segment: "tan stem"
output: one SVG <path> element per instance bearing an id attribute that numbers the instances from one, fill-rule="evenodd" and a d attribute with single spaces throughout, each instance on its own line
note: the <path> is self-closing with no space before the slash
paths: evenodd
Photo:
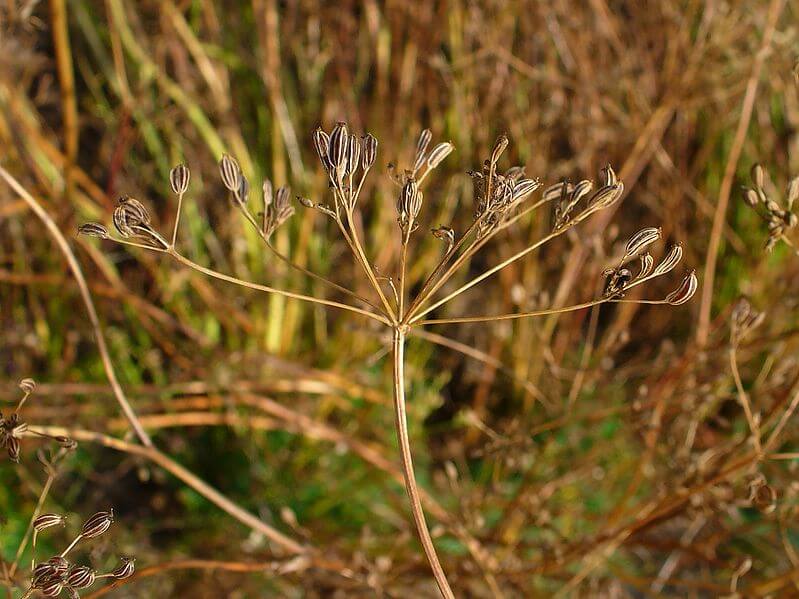
<path id="1" fill-rule="evenodd" d="M 408 432 L 405 404 L 404 371 L 404 357 L 405 333 L 399 329 L 395 329 L 393 337 L 393 363 L 395 422 L 406 489 L 408 494 L 415 523 L 424 551 L 432 570 L 442 596 L 448 599 L 454 599 L 454 595 L 451 589 L 439 560 L 431 537 L 428 529 L 414 472 Z"/>

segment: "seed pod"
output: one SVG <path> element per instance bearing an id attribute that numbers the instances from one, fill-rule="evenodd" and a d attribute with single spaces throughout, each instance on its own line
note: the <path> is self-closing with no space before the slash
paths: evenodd
<path id="1" fill-rule="evenodd" d="M 397 204 L 397 209 L 399 216 L 398 220 L 403 231 L 406 235 L 413 229 L 413 224 L 421 208 L 423 196 L 419 190 L 418 185 L 415 179 L 410 178 L 403 187 L 400 193 Z"/>
<path id="2" fill-rule="evenodd" d="M 129 557 L 121 557 L 121 564 L 114 570 L 110 573 L 114 578 L 119 580 L 128 578 L 133 575 L 135 568 L 134 561 L 135 563 L 135 558 Z"/>
<path id="3" fill-rule="evenodd" d="M 54 566 L 48 562 L 36 564 L 31 574 L 31 586 L 34 588 L 39 588 L 44 584 L 59 576 L 59 575 Z"/>
<path id="4" fill-rule="evenodd" d="M 623 182 L 619 181 L 617 183 L 612 185 L 603 187 L 597 190 L 589 200 L 589 207 L 595 210 L 605 209 L 615 203 L 622 195 L 624 188 Z"/>
<path id="5" fill-rule="evenodd" d="M 496 164 L 501 156 L 507 148 L 509 144 L 508 135 L 502 134 L 496 141 L 493 148 L 491 158 L 490 160 L 491 164 Z"/>
<path id="6" fill-rule="evenodd" d="M 667 254 L 656 267 L 653 272 L 653 276 L 659 276 L 667 273 L 674 269 L 681 259 L 683 254 L 682 246 L 679 243 L 672 246 Z"/>
<path id="7" fill-rule="evenodd" d="M 303 207 L 308 208 L 314 208 L 315 206 L 313 201 L 308 198 L 299 196 L 297 198 L 298 201 Z"/>
<path id="8" fill-rule="evenodd" d="M 314 147 L 321 162 L 326 171 L 330 170 L 332 166 L 328 157 L 329 147 L 329 135 L 319 127 L 316 130 L 313 135 L 313 141 Z"/>
<path id="9" fill-rule="evenodd" d="M 21 450 L 21 445 L 19 440 L 17 437 L 8 435 L 6 438 L 5 443 L 8 455 L 10 460 L 16 463 L 19 463 L 20 454 Z"/>
<path id="10" fill-rule="evenodd" d="M 601 175 L 603 186 L 612 186 L 617 184 L 618 180 L 615 172 L 609 163 L 601 171 Z"/>
<path id="11" fill-rule="evenodd" d="M 347 150 L 349 137 L 347 126 L 345 122 L 338 122 L 330 135 L 328 153 L 328 159 L 333 168 L 340 168 L 342 169 L 346 167 Z"/>
<path id="12" fill-rule="evenodd" d="M 223 183 L 228 190 L 235 193 L 239 190 L 241 183 L 240 184 L 241 171 L 237 161 L 231 156 L 224 153 L 219 163 L 220 174 Z"/>
<path id="13" fill-rule="evenodd" d="M 570 203 L 575 204 L 593 189 L 593 182 L 589 180 L 583 180 L 575 185 L 574 189 L 571 194 L 572 199 Z"/>
<path id="14" fill-rule="evenodd" d="M 50 558 L 46 563 L 47 565 L 51 566 L 56 575 L 63 576 L 69 569 L 70 565 L 68 561 L 63 557 L 57 555 Z"/>
<path id="15" fill-rule="evenodd" d="M 432 133 L 430 129 L 424 129 L 420 134 L 417 144 L 413 168 L 412 170 L 415 174 L 422 166 L 426 159 L 426 150 L 432 138 Z"/>
<path id="16" fill-rule="evenodd" d="M 105 239 L 109 237 L 109 234 L 107 228 L 101 224 L 97 223 L 86 223 L 78 226 L 78 234 Z"/>
<path id="17" fill-rule="evenodd" d="M 113 220 L 116 230 L 124 237 L 128 237 L 140 235 L 140 231 L 135 228 L 150 225 L 150 216 L 148 212 L 138 200 L 129 196 L 121 196 L 117 201 L 117 205 L 113 214 Z"/>
<path id="18" fill-rule="evenodd" d="M 66 520 L 64 516 L 52 513 L 42 514 L 33 520 L 33 528 L 36 532 L 40 532 L 49 528 L 57 526 L 63 526 Z"/>
<path id="19" fill-rule="evenodd" d="M 89 518 L 84 524 L 82 528 L 81 534 L 83 538 L 89 539 L 97 537 L 106 532 L 114 521 L 113 509 L 110 510 L 98 512 Z"/>
<path id="20" fill-rule="evenodd" d="M 269 179 L 265 179 L 262 186 L 263 199 L 263 203 L 265 208 L 269 207 L 273 201 L 273 187 L 271 182 Z"/>
<path id="21" fill-rule="evenodd" d="M 57 597 L 62 592 L 64 585 L 59 577 L 53 577 L 41 582 L 41 586 L 37 587 L 41 594 L 46 597 Z"/>
<path id="22" fill-rule="evenodd" d="M 637 279 L 641 279 L 646 277 L 652 272 L 654 265 L 654 260 L 650 253 L 645 253 L 640 256 L 640 270 Z"/>
<path id="23" fill-rule="evenodd" d="M 249 196 L 250 186 L 249 182 L 243 174 L 240 174 L 239 181 L 239 185 L 238 189 L 234 193 L 234 198 L 237 204 L 241 207 L 243 207 L 247 204 Z"/>
<path id="24" fill-rule="evenodd" d="M 759 198 L 758 194 L 752 188 L 743 187 L 743 198 L 746 204 L 752 207 L 754 207 L 758 204 Z"/>
<path id="25" fill-rule="evenodd" d="M 353 174 L 359 166 L 361 149 L 359 138 L 354 134 L 349 136 L 347 151 L 347 166 L 346 171 L 347 175 Z"/>
<path id="26" fill-rule="evenodd" d="M 564 185 L 566 188 L 566 195 L 574 188 L 567 182 L 561 182 L 552 185 L 545 189 L 542 195 L 542 201 L 547 202 L 553 201 L 559 199 L 564 193 Z"/>
<path id="27" fill-rule="evenodd" d="M 187 165 L 182 163 L 171 169 L 169 179 L 172 191 L 177 195 L 182 195 L 187 191 L 190 179 L 190 171 Z"/>
<path id="28" fill-rule="evenodd" d="M 76 589 L 80 589 L 89 587 L 95 582 L 96 576 L 96 572 L 91 568 L 87 566 L 74 566 L 69 571 L 66 578 L 67 585 Z"/>
<path id="29" fill-rule="evenodd" d="M 454 149 L 454 145 L 450 142 L 441 142 L 434 147 L 427 158 L 427 165 L 429 169 L 436 168 Z"/>
<path id="30" fill-rule="evenodd" d="M 539 179 L 520 179 L 513 184 L 512 191 L 512 202 L 519 202 L 523 200 L 541 186 Z"/>
<path id="31" fill-rule="evenodd" d="M 759 164 L 754 164 L 751 169 L 751 178 L 755 186 L 756 187 L 762 189 L 764 186 L 764 182 L 765 176 L 763 167 Z"/>
<path id="32" fill-rule="evenodd" d="M 363 139 L 362 167 L 364 171 L 372 167 L 376 160 L 376 154 L 378 145 L 378 141 L 372 134 L 366 134 Z"/>
<path id="33" fill-rule="evenodd" d="M 19 387 L 24 393 L 29 394 L 34 391 L 36 386 L 36 382 L 31 378 L 23 378 L 19 383 Z"/>
<path id="34" fill-rule="evenodd" d="M 665 301 L 672 305 L 680 305 L 685 303 L 691 299 L 695 293 L 698 287 L 698 281 L 694 271 L 691 271 L 683 280 L 677 289 L 665 297 Z"/>
<path id="35" fill-rule="evenodd" d="M 662 232 L 660 228 L 652 227 L 647 227 L 639 231 L 630 238 L 625 248 L 625 256 L 634 256 L 639 254 L 644 249 L 656 241 L 661 238 Z"/>

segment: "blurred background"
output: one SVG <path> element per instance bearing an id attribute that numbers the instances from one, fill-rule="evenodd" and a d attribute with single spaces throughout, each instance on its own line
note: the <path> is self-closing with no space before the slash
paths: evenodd
<path id="1" fill-rule="evenodd" d="M 409 417 L 418 479 L 431 497 L 426 506 L 445 569 L 459 597 L 673 597 L 799 596 L 796 455 L 799 443 L 795 422 L 784 425 L 770 456 L 755 460 L 731 362 L 768 438 L 797 396 L 799 256 L 786 242 L 766 253 L 767 225 L 740 197 L 753 163 L 763 163 L 770 192 L 777 201 L 799 169 L 799 6 L 794 2 L 750 0 L 377 2 L 173 0 L 1 0 L 0 10 L 0 162 L 40 201 L 69 241 L 86 275 L 121 383 L 158 447 L 264 521 L 348 568 L 285 567 L 282 549 L 234 520 L 150 461 L 85 442 L 61 466 L 44 510 L 74 515 L 66 529 L 43 537 L 41 547 L 56 549 L 94 511 L 113 506 L 118 519 L 111 537 L 93 546 L 86 559 L 105 568 L 116 554 L 134 554 L 141 574 L 110 593 L 114 597 L 436 597 L 436 591 L 414 531 L 399 473 L 391 400 L 390 338 L 367 320 L 212 281 L 159 255 L 75 235 L 78 223 L 109 222 L 117 196 L 128 193 L 147 205 L 157 231 L 170 232 L 177 204 L 167 182 L 171 166 L 186 161 L 193 175 L 178 235 L 181 251 L 194 261 L 254 282 L 334 298 L 336 294 L 280 264 L 231 205 L 215 165 L 223 152 L 235 156 L 256 190 L 265 177 L 315 201 L 327 201 L 327 180 L 312 149 L 311 132 L 346 119 L 352 130 L 379 138 L 378 159 L 360 200 L 366 251 L 383 274 L 394 275 L 399 251 L 394 186 L 385 165 L 410 165 L 419 132 L 425 127 L 457 149 L 427 181 L 420 230 L 412 241 L 409 285 L 422 282 L 441 254 L 441 243 L 426 231 L 442 223 L 465 231 L 473 214 L 470 169 L 479 170 L 501 132 L 511 139 L 501 166 L 522 165 L 545 184 L 594 177 L 611 163 L 627 187 L 622 202 L 456 299 L 441 315 L 489 314 L 574 304 L 596 297 L 630 234 L 645 226 L 662 227 L 664 241 L 684 244 L 683 264 L 698 271 L 701 289 L 690 303 L 679 307 L 621 304 L 531 320 L 431 327 L 411 338 L 407 352 Z M 51 235 L 10 188 L 0 183 L 0 405 L 6 414 L 20 397 L 18 380 L 32 376 L 39 384 L 25 408 L 25 420 L 132 438 L 110 390 L 78 290 Z M 370 291 L 335 227 L 317 212 L 299 208 L 277 235 L 274 244 L 297 263 L 367 295 Z M 28 440 L 19 465 L 0 458 L 0 557 L 12 559 L 46 479 L 34 453 L 46 443 Z M 464 281 L 547 234 L 553 217 L 544 209 L 495 238 L 452 283 Z M 766 317 L 730 356 L 730 314 L 741 296 Z M 643 297 L 663 298 L 679 278 L 649 284 Z M 190 570 L 185 559 L 209 560 Z"/>

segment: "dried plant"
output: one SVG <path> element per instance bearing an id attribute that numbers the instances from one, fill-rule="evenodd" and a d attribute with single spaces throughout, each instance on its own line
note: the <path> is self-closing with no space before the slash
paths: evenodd
<path id="1" fill-rule="evenodd" d="M 769 234 L 765 246 L 767 251 L 772 251 L 778 242 L 782 241 L 799 252 L 795 243 L 790 237 L 790 233 L 794 230 L 799 222 L 799 217 L 794 211 L 794 206 L 799 198 L 799 177 L 795 177 L 788 183 L 781 203 L 773 198 L 769 190 L 775 188 L 768 179 L 764 169 L 761 165 L 757 164 L 751 168 L 751 175 L 752 187 L 743 187 L 743 199 L 767 224 Z"/>
<path id="2" fill-rule="evenodd" d="M 501 135 L 481 170 L 470 172 L 474 185 L 472 221 L 461 235 L 448 223 L 431 230 L 434 236 L 446 242 L 447 248 L 415 295 L 407 298 L 408 252 L 413 233 L 418 232 L 425 198 L 423 184 L 455 146 L 443 141 L 428 151 L 433 135 L 426 128 L 419 137 L 412 167 L 400 170 L 390 164 L 389 174 L 398 187 L 396 206 L 400 249 L 395 277 L 379 276 L 362 242 L 355 215 L 367 175 L 376 162 L 377 138 L 367 133 L 363 138 L 351 133 L 347 124 L 339 121 L 329 134 L 320 128 L 313 134 L 313 144 L 329 182 L 331 198 L 327 203 L 300 198 L 301 205 L 316 210 L 334 222 L 375 296 L 371 301 L 318 275 L 312 276 L 358 300 L 364 307 L 245 281 L 195 263 L 180 252 L 176 245 L 181 210 L 190 175 L 185 164 L 174 168 L 170 177 L 171 190 L 178 196 L 178 209 L 170 243 L 153 226 L 148 212 L 140 202 L 124 195 L 118 202 L 113 220 L 118 236 L 111 236 L 103 226 L 93 222 L 80 227 L 79 232 L 167 255 L 178 262 L 211 277 L 253 289 L 359 314 L 385 326 L 392 334 L 393 389 L 396 428 L 403 474 L 418 535 L 442 596 L 454 597 L 428 529 L 414 472 L 406 415 L 405 339 L 413 329 L 444 323 L 493 322 L 574 311 L 607 303 L 626 303 L 679 305 L 689 301 L 698 288 L 695 274 L 690 271 L 673 291 L 661 299 L 630 299 L 629 294 L 637 287 L 672 272 L 682 259 L 682 247 L 674 244 L 657 263 L 648 249 L 662 237 L 660 228 L 646 227 L 630 238 L 615 267 L 607 270 L 603 295 L 573 306 L 503 314 L 430 317 L 432 312 L 444 310 L 453 299 L 585 221 L 594 214 L 617 203 L 625 188 L 610 165 L 603 168 L 598 185 L 587 179 L 573 185 L 565 180 L 546 189 L 538 200 L 531 199 L 540 185 L 537 179 L 526 178 L 522 167 L 512 167 L 499 173 L 499 164 L 510 140 Z M 435 294 L 496 234 L 545 206 L 552 206 L 550 232 L 536 242 L 476 276 L 436 301 Z M 260 221 L 250 212 L 249 183 L 236 160 L 225 154 L 219 162 L 219 174 L 237 209 L 256 230 L 272 252 L 277 253 L 269 240 L 274 231 L 293 214 L 288 190 L 282 187 L 274 198 L 270 181 L 264 181 L 263 214 Z M 387 294 L 381 282 L 388 279 L 392 294 Z M 629 268 L 632 261 L 639 262 L 635 272 Z"/>

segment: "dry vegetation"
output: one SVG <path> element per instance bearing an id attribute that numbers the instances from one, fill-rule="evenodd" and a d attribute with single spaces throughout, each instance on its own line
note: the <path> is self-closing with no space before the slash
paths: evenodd
<path id="1" fill-rule="evenodd" d="M 799 436 L 794 412 L 799 408 L 799 239 L 796 226 L 799 161 L 799 11 L 786 1 L 540 2 L 366 2 L 0 0 L 0 298 L 2 378 L 0 389 L 0 579 L 10 596 L 125 596 L 439 597 L 432 570 L 440 559 L 439 590 L 457 597 L 799 597 Z M 343 120 L 356 137 L 341 151 Z"/>

